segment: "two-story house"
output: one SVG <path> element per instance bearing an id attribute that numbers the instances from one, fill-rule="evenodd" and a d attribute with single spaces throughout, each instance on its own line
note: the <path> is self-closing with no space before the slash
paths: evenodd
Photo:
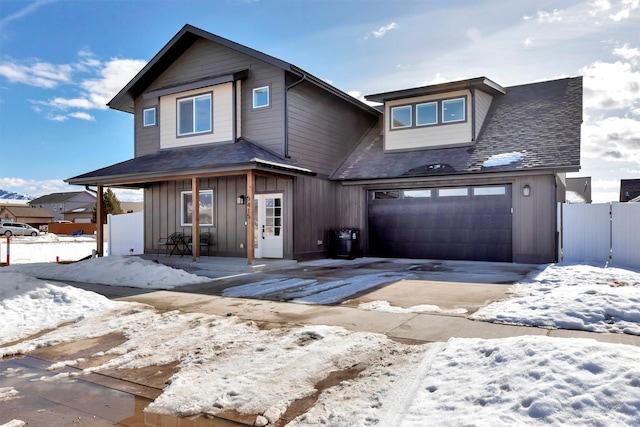
<path id="1" fill-rule="evenodd" d="M 39 197 L 29 202 L 29 206 L 33 208 L 43 208 L 52 214 L 52 221 L 69 220 L 76 222 L 90 222 L 92 208 L 96 202 L 96 197 L 88 191 L 76 191 L 74 192 L 67 192 L 53 193 Z M 69 215 L 80 209 L 81 212 L 76 215 Z"/>
<path id="2" fill-rule="evenodd" d="M 266 258 L 310 259 L 326 256 L 328 230 L 338 227 L 360 227 L 364 254 L 394 257 L 468 259 L 526 262 L 552 262 L 556 256 L 555 201 L 564 200 L 564 173 L 579 170 L 582 86 L 580 77 L 507 88 L 482 78 L 368 96 L 384 105 L 382 113 L 291 64 L 191 26 L 186 25 L 109 104 L 110 108 L 135 114 L 135 158 L 66 180 L 71 184 L 97 186 L 100 194 L 104 187 L 144 187 L 145 251 L 155 251 L 159 239 L 177 231 L 194 237 L 193 258 L 199 257 L 197 241 L 202 231 L 214 234 L 211 255 Z"/>

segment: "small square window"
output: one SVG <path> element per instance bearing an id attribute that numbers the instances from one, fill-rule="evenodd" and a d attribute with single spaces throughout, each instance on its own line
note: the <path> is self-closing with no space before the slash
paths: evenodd
<path id="1" fill-rule="evenodd" d="M 253 88 L 253 108 L 261 108 L 269 106 L 269 86 L 257 88 Z"/>
<path id="2" fill-rule="evenodd" d="M 402 106 L 400 107 L 393 107 L 391 110 L 391 128 L 394 129 L 412 127 L 412 106 Z"/>
<path id="3" fill-rule="evenodd" d="M 156 111 L 155 106 L 154 108 L 150 108 L 146 109 L 143 110 L 143 126 L 146 127 L 151 126 L 155 126 L 156 122 Z"/>
<path id="4" fill-rule="evenodd" d="M 465 99 L 463 98 L 456 99 L 446 100 L 442 102 L 442 123 L 460 122 L 465 120 Z"/>
<path id="5" fill-rule="evenodd" d="M 437 102 L 431 102 L 427 103 L 421 104 L 416 105 L 416 125 L 418 126 L 433 125 L 438 123 Z"/>

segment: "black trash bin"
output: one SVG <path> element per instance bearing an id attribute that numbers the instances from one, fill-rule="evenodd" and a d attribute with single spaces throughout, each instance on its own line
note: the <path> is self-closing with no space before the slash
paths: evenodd
<path id="1" fill-rule="evenodd" d="M 356 228 L 339 228 L 331 230 L 330 235 L 330 256 L 337 258 L 345 258 L 352 259 L 356 258 L 359 252 L 360 240 L 360 230 Z"/>

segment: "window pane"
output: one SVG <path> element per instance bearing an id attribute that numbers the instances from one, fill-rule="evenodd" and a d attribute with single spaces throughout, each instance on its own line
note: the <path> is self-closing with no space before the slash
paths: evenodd
<path id="1" fill-rule="evenodd" d="M 474 195 L 505 195 L 506 191 L 505 187 L 501 186 L 495 186 L 491 187 L 482 187 L 474 188 Z"/>
<path id="2" fill-rule="evenodd" d="M 193 102 L 192 98 L 187 100 L 183 100 L 178 102 L 178 115 L 179 129 L 178 134 L 181 135 L 186 134 L 193 133 Z"/>
<path id="3" fill-rule="evenodd" d="M 466 188 L 450 188 L 448 189 L 440 189 L 438 193 L 439 197 L 463 196 L 467 196 L 468 194 L 468 189 Z"/>
<path id="4" fill-rule="evenodd" d="M 435 124 L 437 124 L 437 102 L 431 102 L 433 103 L 420 104 L 416 106 L 416 125 L 421 126 Z"/>
<path id="5" fill-rule="evenodd" d="M 214 226 L 214 221 L 213 190 L 201 190 L 199 193 L 199 226 Z M 192 192 L 190 191 L 186 191 L 181 193 L 182 198 L 181 203 L 181 225 L 185 226 L 192 225 L 193 221 L 193 214 L 194 210 Z"/>
<path id="6" fill-rule="evenodd" d="M 155 108 L 151 108 L 149 109 L 145 109 L 143 113 L 143 126 L 154 126 L 155 124 Z"/>
<path id="7" fill-rule="evenodd" d="M 404 197 L 407 198 L 422 198 L 431 197 L 431 190 L 427 189 L 428 190 L 405 190 L 404 193 Z"/>
<path id="8" fill-rule="evenodd" d="M 253 90 L 253 107 L 255 108 L 264 107 L 269 105 L 269 87 L 263 87 L 259 88 Z"/>
<path id="9" fill-rule="evenodd" d="M 206 132 L 211 131 L 211 95 L 206 95 L 195 98 L 195 115 L 196 119 L 195 124 L 195 132 Z"/>
<path id="10" fill-rule="evenodd" d="M 392 121 L 391 125 L 393 129 L 397 128 L 410 127 L 412 124 L 411 113 L 412 109 L 411 106 L 405 106 L 401 107 L 396 107 L 392 108 Z"/>
<path id="11" fill-rule="evenodd" d="M 378 200 L 389 199 L 397 199 L 401 196 L 400 195 L 399 191 L 375 191 L 374 194 L 374 199 Z"/>
<path id="12" fill-rule="evenodd" d="M 465 120 L 464 105 L 465 105 L 464 98 L 459 98 L 461 99 L 447 100 L 443 101 L 443 114 L 442 119 L 444 123 L 450 122 L 463 121 Z"/>
<path id="13" fill-rule="evenodd" d="M 192 225 L 192 215 L 193 211 L 192 206 L 192 192 L 183 192 L 182 195 L 182 224 L 188 225 Z"/>

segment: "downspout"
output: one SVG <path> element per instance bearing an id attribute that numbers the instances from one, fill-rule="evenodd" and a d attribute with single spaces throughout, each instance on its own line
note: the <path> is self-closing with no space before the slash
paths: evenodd
<path id="1" fill-rule="evenodd" d="M 284 158 L 290 158 L 289 153 L 289 143 L 288 120 L 288 91 L 294 87 L 298 85 L 307 79 L 307 74 L 302 72 L 302 77 L 297 81 L 285 87 L 284 108 Z"/>
<path id="2" fill-rule="evenodd" d="M 232 93 L 233 91 L 232 100 L 232 141 L 236 143 L 237 137 L 237 85 L 236 80 L 233 80 L 232 85 Z"/>

